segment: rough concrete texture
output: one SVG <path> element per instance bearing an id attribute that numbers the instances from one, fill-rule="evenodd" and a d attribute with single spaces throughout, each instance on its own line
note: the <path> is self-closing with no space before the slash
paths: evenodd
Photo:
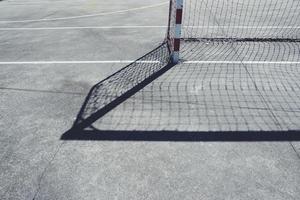
<path id="1" fill-rule="evenodd" d="M 98 28 L 105 26 L 166 26 L 168 14 L 168 2 L 160 0 L 145 1 L 135 0 L 122 1 L 118 0 L 103 1 L 89 0 L 43 0 L 5 0 L 0 2 L 0 87 L 0 199 L 42 199 L 75 199 L 158 199 L 252 199 L 300 199 L 300 143 L 296 141 L 288 142 L 165 142 L 143 141 L 138 142 L 128 141 L 64 141 L 60 138 L 71 126 L 90 88 L 95 84 L 126 65 L 126 63 L 82 64 L 78 63 L 60 64 L 16 64 L 2 62 L 47 61 L 67 61 L 94 60 L 103 61 L 134 60 L 155 48 L 163 39 L 166 31 L 165 27 Z M 116 11 L 155 5 L 161 3 L 165 4 L 121 13 L 111 13 Z M 274 92 L 267 96 L 269 101 L 275 96 Z M 50 21 L 44 20 L 51 18 L 68 18 Z M 292 124 L 296 128 L 299 121 L 294 120 Z M 68 29 L 54 27 L 78 27 Z M 258 72 L 254 78 L 261 79 Z M 280 116 L 281 112 L 275 112 L 276 116 Z M 286 116 L 285 120 L 294 116 Z"/>

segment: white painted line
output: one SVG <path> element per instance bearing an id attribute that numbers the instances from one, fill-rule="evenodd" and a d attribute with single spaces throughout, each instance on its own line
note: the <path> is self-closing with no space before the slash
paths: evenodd
<path id="1" fill-rule="evenodd" d="M 21 30 L 19 31 L 26 30 L 58 30 L 87 29 L 125 29 L 154 28 L 167 28 L 167 26 L 153 25 L 154 26 L 140 25 L 129 25 L 125 26 L 88 26 L 66 27 L 7 27 L 1 28 L 0 26 L 0 31 L 14 31 Z M 234 28 L 247 29 L 300 29 L 300 27 L 294 27 L 290 26 L 282 27 L 262 26 L 255 27 L 243 26 L 184 26 L 184 28 L 191 28 L 208 29 L 227 28 L 231 28 L 236 29 Z"/>
<path id="2" fill-rule="evenodd" d="M 147 64 L 161 63 L 161 61 L 157 60 L 152 61 L 152 60 L 139 61 L 129 60 L 103 60 L 101 61 L 24 61 L 0 62 L 0 65 L 33 65 L 54 64 L 119 64 L 129 64 L 134 62 L 139 63 L 149 63 Z M 213 61 L 215 60 L 208 61 L 204 61 L 198 60 L 200 61 L 184 61 L 180 63 L 183 64 L 243 64 L 284 64 L 288 65 L 293 64 L 300 64 L 300 61 Z"/>
<path id="3" fill-rule="evenodd" d="M 300 29 L 300 26 L 182 26 L 185 28 L 191 28 L 208 29 L 216 29 L 220 28 L 224 29 L 228 28 L 233 29 Z"/>
<path id="4" fill-rule="evenodd" d="M 186 64 L 284 64 L 288 65 L 293 64 L 300 64 L 300 61 L 184 61 L 181 63 Z"/>
<path id="5" fill-rule="evenodd" d="M 68 17 L 52 18 L 36 19 L 22 20 L 4 21 L 0 21 L 0 23 L 20 23 L 37 22 L 52 21 L 67 20 L 85 18 L 101 16 L 104 16 L 116 14 L 120 14 L 133 11 L 140 10 L 157 7 L 164 5 L 169 4 L 169 1 L 166 2 L 160 3 L 147 6 L 145 6 L 134 8 L 122 10 L 110 12 L 98 13 L 85 15 L 73 16 Z"/>
<path id="6" fill-rule="evenodd" d="M 15 27 L 9 28 L 0 28 L 0 31 L 9 31 L 26 30 L 65 30 L 82 29 L 133 29 L 156 28 L 167 28 L 167 26 L 146 26 L 140 25 L 142 26 L 134 25 L 130 26 L 130 25 L 128 26 L 95 26 L 77 27 L 29 27 L 13 28 Z"/>
<path id="7" fill-rule="evenodd" d="M 124 64 L 129 64 L 134 62 L 139 63 L 147 63 L 151 64 L 156 63 L 160 63 L 160 61 L 143 61 L 125 60 L 114 60 L 108 61 L 109 60 L 105 61 L 26 61 L 8 62 L 0 62 L 0 65 L 34 65 L 53 64 L 119 64 L 117 63 Z"/>

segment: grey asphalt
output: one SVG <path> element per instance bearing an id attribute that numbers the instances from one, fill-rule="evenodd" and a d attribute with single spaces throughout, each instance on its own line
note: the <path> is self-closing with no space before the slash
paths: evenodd
<path id="1" fill-rule="evenodd" d="M 151 199 L 300 199 L 300 143 L 296 141 L 274 142 L 198 142 L 112 141 L 64 141 L 59 138 L 70 129 L 87 94 L 92 86 L 123 67 L 127 63 L 84 64 L 75 63 L 71 64 L 0 64 L 0 199 Z M 165 26 L 167 21 L 168 3 L 160 6 L 134 10 L 126 12 L 103 15 L 99 14 L 147 6 L 165 2 L 160 0 L 147 1 L 129 0 L 125 1 L 115 0 L 101 2 L 94 0 L 66 0 L 48 1 L 32 0 L 26 1 L 18 0 L 5 0 L 0 2 L 0 62 L 51 61 L 103 61 L 134 60 L 155 48 L 165 36 L 166 28 L 134 28 L 118 29 L 114 28 L 100 29 L 95 26 Z M 287 127 L 299 128 L 298 115 L 276 112 L 276 108 L 280 108 L 287 99 L 269 104 L 275 109 L 275 118 L 282 116 Z M 185 70 L 184 65 L 180 65 L 153 83 L 156 88 L 163 83 L 174 84 L 175 75 L 194 74 Z M 264 85 L 290 86 L 298 81 L 298 76 L 291 74 L 297 70 L 297 65 L 290 75 L 290 81 L 286 81 L 285 76 L 280 76 L 273 80 L 266 80 Z M 288 101 L 292 107 L 298 104 L 299 97 L 288 88 L 281 93 L 281 99 L 294 94 Z M 279 70 L 271 67 L 262 72 L 253 69 L 253 77 L 259 84 L 263 74 L 275 71 L 277 75 L 283 75 Z M 274 118 L 270 118 L 270 125 L 257 118 L 250 128 L 274 127 Z M 211 77 L 203 77 L 214 83 L 213 72 L 223 71 L 220 67 L 202 66 L 210 72 Z M 266 101 L 270 102 L 278 96 L 278 92 L 283 90 L 266 91 Z M 49 21 L 37 21 L 43 19 L 88 15 L 95 16 Z M 54 30 L 46 27 L 67 27 L 94 26 L 84 29 L 79 28 Z M 153 116 L 158 116 L 161 109 L 154 110 Z M 223 101 L 222 95 L 216 94 L 218 100 Z M 120 106 L 112 113 L 120 113 Z M 20 29 L 29 27 L 42 29 Z M 260 116 L 271 116 L 269 112 Z M 195 65 L 188 65 L 196 70 Z M 200 94 L 208 94 L 201 90 Z M 203 130 L 208 126 L 200 126 Z M 247 55 L 247 50 L 241 53 Z M 24 20 L 38 20 L 22 22 Z M 244 99 L 249 100 L 247 94 Z M 108 113 L 107 118 L 112 119 Z"/>

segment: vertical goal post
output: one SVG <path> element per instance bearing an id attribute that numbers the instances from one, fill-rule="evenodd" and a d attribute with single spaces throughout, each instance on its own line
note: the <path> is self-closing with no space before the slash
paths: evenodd
<path id="1" fill-rule="evenodd" d="M 171 53 L 171 59 L 172 63 L 177 64 L 179 61 L 179 55 L 182 26 L 183 6 L 183 0 L 170 0 L 169 17 L 168 34 L 167 38 L 169 45 L 169 46 Z"/>

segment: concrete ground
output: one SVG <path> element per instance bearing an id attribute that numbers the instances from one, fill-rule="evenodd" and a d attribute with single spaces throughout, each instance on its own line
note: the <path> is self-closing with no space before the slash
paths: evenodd
<path id="1" fill-rule="evenodd" d="M 168 2 L 160 0 L 145 1 L 135 0 L 122 1 L 118 0 L 103 1 L 89 0 L 27 0 L 0 0 L 0 168 L 0 199 L 158 199 L 300 199 L 300 143 L 296 141 L 272 142 L 209 142 L 199 141 L 195 142 L 115 141 L 65 141 L 60 139 L 65 132 L 70 129 L 81 106 L 91 87 L 100 81 L 156 47 L 161 43 L 165 35 L 168 15 Z M 293 122 L 293 127 L 299 128 L 297 118 L 292 114 Z M 272 90 L 270 95 L 266 95 L 270 101 L 277 96 Z M 254 72 L 256 80 L 262 79 L 258 70 Z M 280 79 L 283 86 L 286 81 Z M 281 104 L 271 104 L 275 107 Z M 274 113 L 280 117 L 280 112 Z"/>

